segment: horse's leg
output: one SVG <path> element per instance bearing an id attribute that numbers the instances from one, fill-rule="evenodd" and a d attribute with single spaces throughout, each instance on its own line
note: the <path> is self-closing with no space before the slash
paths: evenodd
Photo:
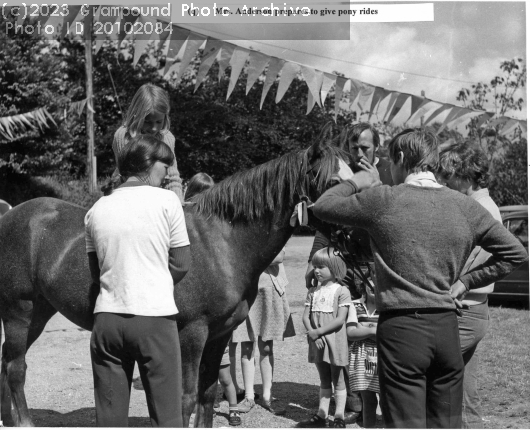
<path id="1" fill-rule="evenodd" d="M 199 387 L 197 411 L 194 423 L 194 427 L 211 428 L 213 424 L 213 405 L 217 392 L 217 385 L 219 372 L 219 368 L 224 351 L 227 345 L 232 332 L 231 331 L 223 336 L 207 343 L 202 354 L 199 377 Z"/>
<path id="2" fill-rule="evenodd" d="M 183 397 L 182 401 L 183 421 L 183 427 L 187 428 L 197 400 L 197 390 L 199 374 L 199 364 L 208 335 L 208 328 L 205 322 L 199 320 L 189 324 L 179 331 L 179 335 L 181 347 L 183 386 Z"/>
<path id="3" fill-rule="evenodd" d="M 39 296 L 35 303 L 28 301 L 19 301 L 4 319 L 5 341 L 2 353 L 1 386 L 1 393 L 2 397 L 1 408 L 2 417 L 5 425 L 26 426 L 33 426 L 27 405 L 24 390 L 25 378 L 27 365 L 25 360 L 26 352 L 42 332 L 46 324 L 56 311 L 46 300 Z"/>

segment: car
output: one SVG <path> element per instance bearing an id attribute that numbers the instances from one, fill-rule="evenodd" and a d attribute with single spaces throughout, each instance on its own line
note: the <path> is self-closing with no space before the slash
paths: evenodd
<path id="1" fill-rule="evenodd" d="M 0 218 L 7 212 L 11 209 L 12 209 L 12 206 L 4 200 L 0 199 Z"/>
<path id="2" fill-rule="evenodd" d="M 512 205 L 508 206 L 505 206 L 499 207 L 500 212 L 502 216 L 506 215 L 510 213 L 524 211 L 528 212 L 528 205 Z"/>
<path id="3" fill-rule="evenodd" d="M 495 283 L 494 291 L 489 294 L 489 298 L 505 301 L 515 301 L 528 304 L 530 299 L 529 292 L 529 264 L 527 261 L 502 280 Z M 521 242 L 528 252 L 528 206 L 518 205 L 520 206 L 509 206 L 500 208 L 504 226 Z"/>

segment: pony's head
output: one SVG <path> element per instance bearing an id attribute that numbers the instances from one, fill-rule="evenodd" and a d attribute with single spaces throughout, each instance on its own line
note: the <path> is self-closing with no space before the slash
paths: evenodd
<path id="1" fill-rule="evenodd" d="M 315 201 L 321 194 L 338 180 L 353 177 L 353 173 L 345 163 L 346 155 L 342 150 L 332 145 L 325 139 L 317 139 L 308 149 L 289 153 L 283 156 L 243 172 L 239 172 L 215 185 L 211 188 L 192 198 L 198 213 L 208 217 L 214 216 L 224 220 L 232 222 L 258 220 L 267 214 L 288 211 L 292 212 L 294 205 L 304 199 Z"/>

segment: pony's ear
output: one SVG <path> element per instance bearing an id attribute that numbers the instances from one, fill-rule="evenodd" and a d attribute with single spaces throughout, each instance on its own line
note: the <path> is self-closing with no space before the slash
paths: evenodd
<path id="1" fill-rule="evenodd" d="M 331 144 L 332 142 L 333 129 L 333 125 L 332 121 L 328 121 L 322 128 L 317 138 L 314 142 L 309 150 L 308 155 L 309 160 L 313 160 L 321 155 L 322 149 Z"/>
<path id="2" fill-rule="evenodd" d="M 311 161 L 317 159 L 315 158 L 319 158 L 323 151 L 323 148 L 326 147 L 326 143 L 324 142 L 320 139 L 316 139 L 308 150 L 308 160 Z"/>

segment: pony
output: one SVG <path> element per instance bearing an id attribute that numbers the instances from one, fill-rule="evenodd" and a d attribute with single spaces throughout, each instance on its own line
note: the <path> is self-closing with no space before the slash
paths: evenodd
<path id="1" fill-rule="evenodd" d="M 212 427 L 213 406 L 221 357 L 234 328 L 245 319 L 256 297 L 259 277 L 284 246 L 295 228 L 289 223 L 295 206 L 303 200 L 314 200 L 330 186 L 337 172 L 342 178 L 353 177 L 341 150 L 318 139 L 310 148 L 290 153 L 244 172 L 237 173 L 192 198 L 184 208 L 192 255 L 191 268 L 185 278 L 175 286 L 175 300 L 179 309 L 177 320 L 181 345 L 183 384 L 183 423 L 186 428 L 197 403 L 194 425 L 198 427 Z M 0 221 L 0 316 L 5 332 L 0 377 L 1 417 L 7 425 L 33 426 L 24 392 L 27 351 L 40 335 L 49 319 L 57 312 L 85 330 L 92 330 L 94 304 L 99 291 L 91 282 L 84 236 L 84 219 L 87 209 L 54 198 L 38 198 L 26 202 L 9 211 Z"/>

